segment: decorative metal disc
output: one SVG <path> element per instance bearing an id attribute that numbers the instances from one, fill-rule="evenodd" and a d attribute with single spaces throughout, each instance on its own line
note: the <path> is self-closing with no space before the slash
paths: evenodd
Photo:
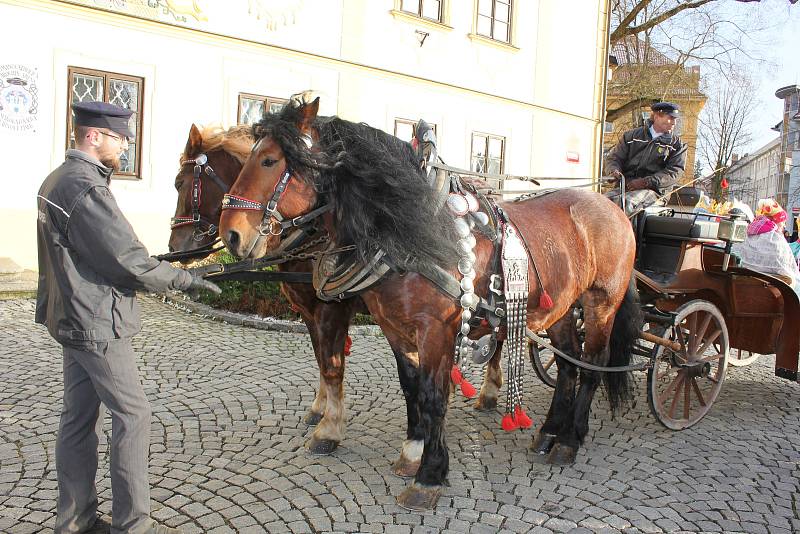
<path id="1" fill-rule="evenodd" d="M 454 222 L 457 235 L 462 238 L 466 237 L 471 234 L 471 230 L 469 224 L 464 218 L 458 217 L 460 218 L 456 218 Z"/>
<path id="2" fill-rule="evenodd" d="M 469 277 L 465 277 L 461 279 L 460 286 L 463 292 L 474 292 L 474 278 Z"/>
<path id="3" fill-rule="evenodd" d="M 473 271 L 473 266 L 474 262 L 470 261 L 466 258 L 461 258 L 458 262 L 458 270 L 462 275 L 466 276 Z"/>
<path id="4" fill-rule="evenodd" d="M 454 193 L 450 193 L 446 203 L 451 212 L 458 216 L 462 216 L 469 212 L 468 205 L 466 200 L 463 196 Z"/>
<path id="5" fill-rule="evenodd" d="M 470 193 L 465 193 L 464 196 L 467 203 L 468 209 L 471 212 L 475 212 L 479 209 L 479 205 L 478 201 L 475 196 Z"/>
<path id="6" fill-rule="evenodd" d="M 202 153 L 195 158 L 195 163 L 198 165 L 205 165 L 208 159 L 206 154 Z"/>
<path id="7" fill-rule="evenodd" d="M 463 256 L 472 251 L 474 244 L 470 242 L 469 238 L 471 235 L 467 237 L 462 239 L 457 242 L 457 248 L 459 253 Z M 474 241 L 474 236 L 473 239 Z"/>
<path id="8" fill-rule="evenodd" d="M 472 214 L 474 218 L 475 219 L 483 226 L 487 225 L 489 221 L 489 218 L 487 214 L 483 212 L 477 212 Z"/>
<path id="9" fill-rule="evenodd" d="M 497 341 L 490 333 L 481 337 L 477 342 L 477 346 L 473 349 L 472 356 L 472 361 L 477 364 L 483 364 L 489 361 L 496 350 L 497 345 Z"/>

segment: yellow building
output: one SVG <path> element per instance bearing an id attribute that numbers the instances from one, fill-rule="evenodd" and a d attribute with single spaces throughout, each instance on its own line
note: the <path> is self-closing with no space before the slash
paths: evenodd
<path id="1" fill-rule="evenodd" d="M 693 179 L 696 156 L 698 117 L 706 102 L 706 97 L 700 90 L 700 67 L 682 67 L 645 43 L 635 38 L 629 38 L 613 46 L 612 53 L 618 65 L 613 68 L 612 80 L 608 83 L 607 114 L 603 144 L 605 151 L 611 150 L 627 130 L 641 125 L 650 114 L 650 105 L 657 101 L 669 101 L 678 104 L 681 109 L 681 116 L 678 120 L 674 131 L 688 146 L 685 172 L 678 183 L 684 183 Z"/>
<path id="2" fill-rule="evenodd" d="M 36 268 L 35 195 L 43 178 L 63 161 L 70 134 L 70 103 L 98 98 L 134 109 L 136 133 L 123 170 L 111 183 L 115 197 L 151 254 L 165 251 L 176 197 L 172 184 L 191 124 L 250 122 L 294 93 L 313 89 L 321 98 L 321 113 L 365 122 L 405 138 L 420 117 L 436 126 L 440 154 L 448 164 L 520 175 L 591 179 L 600 173 L 603 99 L 607 56 L 608 17 L 607 0 L 586 0 L 577 10 L 567 2 L 515 0 L 135 0 L 0 0 L 0 22 L 4 45 L 0 53 L 1 86 L 19 96 L 16 107 L 0 109 L 0 144 L 6 177 L 0 186 L 0 226 L 9 230 L 0 234 L 0 257 L 9 257 L 25 268 Z M 531 186 L 526 181 L 504 185 L 513 191 Z"/>

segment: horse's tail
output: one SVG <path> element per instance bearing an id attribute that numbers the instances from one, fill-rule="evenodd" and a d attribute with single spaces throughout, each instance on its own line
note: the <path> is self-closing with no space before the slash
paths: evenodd
<path id="1" fill-rule="evenodd" d="M 631 363 L 633 348 L 643 325 L 643 319 L 634 277 L 632 276 L 624 298 L 615 316 L 610 341 L 610 355 L 609 366 L 625 366 Z M 623 405 L 628 405 L 634 397 L 632 376 L 631 372 L 609 372 L 603 374 L 603 379 L 612 412 L 616 413 Z"/>

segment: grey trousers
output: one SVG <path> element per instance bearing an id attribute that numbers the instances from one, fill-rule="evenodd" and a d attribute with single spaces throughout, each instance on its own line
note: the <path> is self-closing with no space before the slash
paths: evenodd
<path id="1" fill-rule="evenodd" d="M 653 191 L 648 189 L 631 191 L 625 193 L 625 213 L 629 216 L 640 210 L 657 203 L 659 196 Z M 618 205 L 620 204 L 620 194 L 619 189 L 614 189 L 604 194 Z"/>
<path id="2" fill-rule="evenodd" d="M 149 518 L 150 506 L 148 467 L 151 409 L 140 382 L 135 356 L 129 339 L 117 339 L 106 343 L 95 343 L 79 347 L 63 346 L 63 364 L 64 386 L 63 405 L 56 445 L 56 464 L 58 484 L 57 516 L 55 526 L 55 533 L 79 533 L 91 527 L 95 521 L 98 503 L 95 480 L 98 463 L 98 436 L 95 430 L 103 403 L 112 417 L 112 436 L 110 448 L 110 468 L 112 492 L 112 533 L 144 533 L 153 529 L 153 521 Z"/>

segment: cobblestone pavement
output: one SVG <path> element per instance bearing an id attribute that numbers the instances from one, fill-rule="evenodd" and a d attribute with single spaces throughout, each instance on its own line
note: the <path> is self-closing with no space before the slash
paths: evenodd
<path id="1" fill-rule="evenodd" d="M 394 502 L 406 483 L 390 473 L 405 431 L 404 408 L 393 359 L 382 337 L 355 336 L 346 374 L 348 437 L 331 457 L 312 457 L 303 448 L 309 430 L 301 421 L 319 381 L 308 336 L 300 334 L 269 332 L 218 323 L 183 312 L 151 298 L 143 298 L 144 331 L 135 338 L 145 389 L 153 405 L 151 476 L 154 517 L 190 532 L 439 532 L 662 532 L 799 532 L 800 386 L 773 377 L 774 357 L 766 356 L 748 368 L 730 370 L 721 394 L 710 414 L 693 429 L 675 433 L 661 427 L 648 411 L 644 374 L 637 375 L 639 402 L 633 410 L 612 421 L 600 395 L 595 402 L 589 437 L 574 466 L 564 468 L 533 464 L 527 450 L 533 432 L 504 433 L 499 427 L 499 414 L 475 412 L 462 397 L 456 397 L 450 408 L 447 430 L 451 459 L 450 484 L 435 511 L 420 514 L 403 511 Z M 33 320 L 33 300 L 0 301 L 0 498 L 0 533 L 28 533 L 53 528 L 56 491 L 53 450 L 62 390 L 60 349 Z M 551 391 L 530 374 L 525 397 L 530 414 L 539 422 L 546 412 Z M 98 484 L 103 514 L 111 513 L 107 449 L 102 448 Z"/>

